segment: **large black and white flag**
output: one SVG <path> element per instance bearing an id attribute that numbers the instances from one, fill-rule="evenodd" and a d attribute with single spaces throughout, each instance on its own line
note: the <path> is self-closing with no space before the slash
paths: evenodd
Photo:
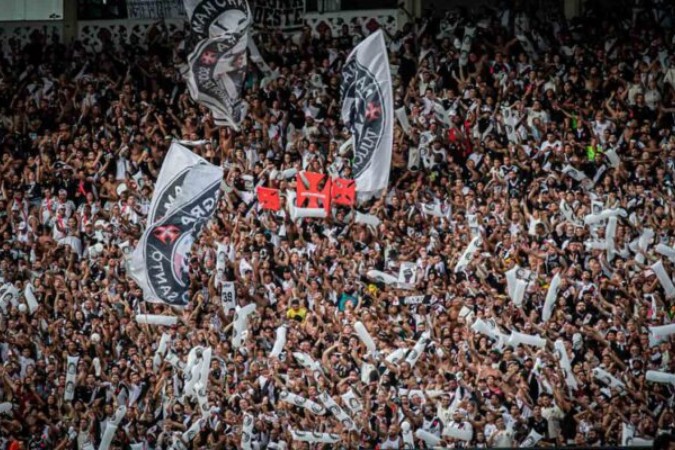
<path id="1" fill-rule="evenodd" d="M 342 110 L 342 120 L 348 125 L 353 136 L 353 176 L 356 182 L 356 190 L 361 198 L 368 198 L 387 187 L 392 155 L 394 113 L 391 76 L 385 43 L 382 31 L 378 30 L 358 45 L 349 55 L 343 69 L 343 79 L 341 89 L 343 101 Z"/>
<path id="2" fill-rule="evenodd" d="M 185 162 L 181 151 L 171 151 L 165 159 L 153 196 L 152 203 L 155 207 L 151 214 L 155 221 L 148 221 L 147 227 L 132 255 L 129 265 L 130 274 L 143 290 L 145 300 L 150 302 L 165 303 L 177 306 L 185 306 L 189 299 L 189 257 L 192 245 L 206 223 L 213 215 L 217 205 L 223 173 L 222 169 L 205 161 L 189 166 L 184 172 L 175 170 L 180 164 Z"/>
<path id="3" fill-rule="evenodd" d="M 228 126 L 236 129 L 243 118 L 243 107 L 241 99 L 241 94 L 246 76 L 247 64 L 247 33 L 226 33 L 218 37 L 201 40 L 188 58 L 188 67 L 185 76 L 189 91 L 192 99 L 209 108 L 217 125 Z"/>
<path id="4" fill-rule="evenodd" d="M 186 177 L 191 169 L 200 164 L 209 164 L 208 161 L 197 155 L 184 146 L 179 143 L 174 141 L 171 145 L 165 159 L 172 164 L 163 164 L 158 177 L 150 204 L 147 220 L 147 224 L 152 224 L 163 218 L 171 208 L 181 191 L 185 182 Z"/>
<path id="5" fill-rule="evenodd" d="M 201 40 L 203 39 L 217 37 L 225 33 L 236 33 L 245 31 L 251 24 L 252 17 L 249 5 L 247 0 L 184 0 L 184 6 L 187 14 L 192 36 Z"/>
<path id="6" fill-rule="evenodd" d="M 241 99 L 247 68 L 247 58 L 248 30 L 251 24 L 251 13 L 247 0 L 183 0 L 190 24 L 192 37 L 198 41 L 192 52 L 188 57 L 188 63 L 184 75 L 192 99 L 210 109 L 217 125 L 228 126 L 237 129 L 244 115 L 244 109 Z"/>

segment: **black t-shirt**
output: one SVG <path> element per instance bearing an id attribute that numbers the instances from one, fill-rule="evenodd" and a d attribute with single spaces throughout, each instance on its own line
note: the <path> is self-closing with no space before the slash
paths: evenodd
<path id="1" fill-rule="evenodd" d="M 538 433 L 542 435 L 547 436 L 548 432 L 548 422 L 546 418 L 542 417 L 538 420 L 533 416 L 528 419 L 528 425 Z"/>

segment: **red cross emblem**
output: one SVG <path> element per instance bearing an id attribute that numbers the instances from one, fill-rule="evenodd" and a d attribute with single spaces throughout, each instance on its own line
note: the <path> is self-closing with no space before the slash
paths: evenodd
<path id="1" fill-rule="evenodd" d="M 153 231 L 153 235 L 164 244 L 170 244 L 174 242 L 180 235 L 180 231 L 178 227 L 174 225 L 168 225 L 166 226 L 159 226 Z"/>
<path id="2" fill-rule="evenodd" d="M 354 180 L 349 180 L 340 178 L 336 178 L 332 181 L 331 198 L 334 203 L 345 206 L 353 206 L 356 197 L 355 192 L 355 184 Z"/>
<path id="3" fill-rule="evenodd" d="M 331 179 L 322 174 L 304 171 L 296 175 L 297 186 L 296 193 L 297 191 L 296 207 L 319 208 L 323 207 L 328 214 L 330 213 L 331 194 Z"/>
<path id="4" fill-rule="evenodd" d="M 202 53 L 202 54 L 200 58 L 201 62 L 205 65 L 212 65 L 216 63 L 217 57 L 216 53 L 212 51 L 208 50 L 207 50 Z"/>
<path id="5" fill-rule="evenodd" d="M 365 116 L 368 121 L 372 121 L 377 119 L 380 117 L 381 111 L 381 107 L 375 103 L 369 102 L 368 104 L 365 112 Z"/>

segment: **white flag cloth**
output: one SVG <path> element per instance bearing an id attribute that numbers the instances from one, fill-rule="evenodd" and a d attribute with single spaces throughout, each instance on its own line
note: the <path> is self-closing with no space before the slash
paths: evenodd
<path id="1" fill-rule="evenodd" d="M 409 121 L 408 117 L 406 113 L 405 106 L 403 106 L 395 110 L 395 116 L 397 120 L 401 126 L 405 134 L 412 138 L 412 127 Z"/>
<path id="2" fill-rule="evenodd" d="M 413 435 L 410 423 L 407 420 L 401 423 L 401 427 L 403 442 L 403 450 L 411 450 L 415 448 L 414 438 Z"/>
<path id="3" fill-rule="evenodd" d="M 323 374 L 323 370 L 321 364 L 317 361 L 316 361 L 309 355 L 303 352 L 293 352 L 293 357 L 306 369 L 311 370 L 313 375 L 316 380 Z"/>
<path id="4" fill-rule="evenodd" d="M 276 333 L 276 338 L 272 350 L 269 355 L 270 358 L 278 358 L 281 353 L 286 345 L 287 337 L 287 326 L 282 325 L 277 328 Z"/>
<path id="5" fill-rule="evenodd" d="M 247 56 L 246 52 L 248 40 L 247 33 L 228 33 L 199 42 L 193 51 L 188 57 L 188 63 L 184 75 L 191 98 L 202 105 L 208 107 L 212 114 L 216 125 L 231 127 L 237 131 L 244 115 L 244 109 L 241 99 L 247 68 Z"/>
<path id="6" fill-rule="evenodd" d="M 475 35 L 476 31 L 476 27 L 465 26 L 464 31 L 464 36 L 460 48 L 460 55 L 459 62 L 460 66 L 465 67 L 468 63 L 468 58 L 472 45 L 473 39 Z"/>
<path id="7" fill-rule="evenodd" d="M 410 286 L 414 286 L 417 281 L 417 266 L 415 262 L 401 262 L 399 270 L 398 283 L 403 285 Z"/>
<path id="8" fill-rule="evenodd" d="M 327 433 L 323 433 L 307 431 L 302 431 L 290 430 L 293 440 L 312 443 L 324 443 L 331 444 L 339 442 L 341 438 L 339 434 Z"/>
<path id="9" fill-rule="evenodd" d="M 355 217 L 355 223 L 368 225 L 375 227 L 379 226 L 381 220 L 377 216 L 369 214 L 363 214 L 357 211 Z"/>
<path id="10" fill-rule="evenodd" d="M 407 348 L 398 348 L 386 356 L 385 360 L 391 364 L 397 365 L 399 362 L 403 360 L 408 350 Z"/>
<path id="11" fill-rule="evenodd" d="M 665 270 L 663 266 L 663 262 L 660 260 L 652 265 L 651 268 L 655 274 L 661 285 L 664 291 L 666 299 L 670 299 L 675 297 L 675 286 L 672 281 L 672 280 Z"/>
<path id="12" fill-rule="evenodd" d="M 221 288 L 221 301 L 224 310 L 226 314 L 231 310 L 236 308 L 236 292 L 234 282 L 223 282 Z"/>
<path id="13" fill-rule="evenodd" d="M 314 218 L 323 219 L 328 217 L 326 210 L 321 208 L 308 208 L 292 206 L 291 219 L 294 221 L 304 218 Z"/>
<path id="14" fill-rule="evenodd" d="M 253 428 L 254 424 L 254 418 L 250 413 L 245 413 L 243 419 L 242 433 L 241 440 L 241 445 L 242 449 L 246 450 L 250 450 L 252 448 L 251 444 Z"/>
<path id="15" fill-rule="evenodd" d="M 166 192 L 176 192 L 177 195 L 161 218 L 153 223 L 149 223 L 131 257 L 129 263 L 129 274 L 143 290 L 145 300 L 151 302 L 165 303 L 181 307 L 188 303 L 189 273 L 189 258 L 192 244 L 198 237 L 202 229 L 215 212 L 217 205 L 223 173 L 222 168 L 208 163 L 195 165 L 189 169 L 182 180 L 177 176 L 166 182 L 171 186 L 157 184 L 153 198 Z M 163 165 L 171 165 L 181 162 L 170 158 L 173 153 L 165 158 Z M 156 218 L 163 207 L 163 202 L 158 198 Z"/>
<path id="16" fill-rule="evenodd" d="M 611 217 L 621 216 L 626 218 L 627 214 L 625 210 L 620 208 L 615 209 L 608 209 L 604 210 L 597 214 L 590 214 L 585 216 L 584 221 L 585 225 L 592 225 L 598 223 Z"/>
<path id="17" fill-rule="evenodd" d="M 578 383 L 572 371 L 572 367 L 565 347 L 562 339 L 558 339 L 554 344 L 554 348 L 557 355 L 559 359 L 559 363 L 565 376 L 566 383 L 569 389 L 574 390 L 578 390 Z"/>
<path id="18" fill-rule="evenodd" d="M 507 291 L 509 296 L 515 305 L 519 307 L 521 306 L 528 283 L 528 281 L 518 277 L 518 274 L 521 269 L 517 265 L 505 273 L 506 278 L 507 282 Z"/>
<path id="19" fill-rule="evenodd" d="M 652 244 L 654 236 L 655 235 L 653 230 L 649 228 L 644 228 L 640 236 L 632 241 L 628 244 L 628 248 L 635 254 L 635 260 L 640 264 L 645 264 L 645 257 L 644 253 L 646 253 L 649 246 Z M 631 216 L 631 221 L 634 216 L 634 212 Z"/>
<path id="20" fill-rule="evenodd" d="M 160 366 L 162 358 L 164 358 L 169 344 L 171 340 L 171 336 L 167 333 L 163 333 L 160 340 L 158 347 L 153 357 L 153 372 L 156 373 Z"/>
<path id="21" fill-rule="evenodd" d="M 646 380 L 654 383 L 671 384 L 675 387 L 675 374 L 658 371 L 650 370 L 646 372 Z"/>
<path id="22" fill-rule="evenodd" d="M 165 158 L 168 163 L 163 164 L 156 182 L 147 218 L 147 224 L 149 225 L 163 218 L 175 202 L 182 189 L 186 177 L 191 168 L 199 164 L 210 164 L 206 160 L 194 153 L 184 146 L 175 141 L 171 145 Z"/>
<path id="23" fill-rule="evenodd" d="M 617 168 L 620 164 L 620 159 L 615 150 L 610 148 L 611 149 L 609 149 L 605 151 L 605 155 L 608 159 L 611 167 L 613 168 Z"/>
<path id="24" fill-rule="evenodd" d="M 317 415 L 325 415 L 326 410 L 323 406 L 313 401 L 303 397 L 286 391 L 279 392 L 279 399 L 284 402 L 297 406 L 301 407 Z"/>
<path id="25" fill-rule="evenodd" d="M 249 304 L 241 308 L 237 308 L 235 313 L 233 329 L 233 333 L 232 344 L 235 349 L 237 349 L 241 347 L 246 331 L 248 324 L 248 316 L 254 312 L 256 308 L 256 304 Z"/>
<path id="26" fill-rule="evenodd" d="M 225 275 L 226 265 L 228 258 L 227 246 L 223 244 L 217 243 L 216 260 L 216 275 L 214 279 L 214 284 L 217 289 L 224 280 L 225 282 Z"/>
<path id="27" fill-rule="evenodd" d="M 515 348 L 519 345 L 526 345 L 544 348 L 546 345 L 546 340 L 538 335 L 530 335 L 512 331 L 512 332 L 507 342 L 508 345 Z"/>
<path id="28" fill-rule="evenodd" d="M 212 351 L 211 347 L 207 347 L 202 353 L 202 359 L 200 363 L 200 367 L 199 376 L 198 382 L 201 384 L 203 389 L 206 390 L 208 386 L 209 377 L 212 355 Z"/>
<path id="29" fill-rule="evenodd" d="M 378 30 L 359 44 L 348 56 L 343 69 L 343 79 L 341 87 L 343 102 L 341 115 L 344 123 L 348 125 L 354 139 L 353 153 L 354 157 L 352 169 L 359 198 L 369 198 L 388 186 L 392 154 L 394 111 L 391 76 L 383 32 Z"/>
<path id="30" fill-rule="evenodd" d="M 24 295 L 28 308 L 30 314 L 33 314 L 37 309 L 39 305 L 33 291 L 33 287 L 31 283 L 26 283 L 24 291 Z"/>
<path id="31" fill-rule="evenodd" d="M 531 41 L 528 37 L 520 33 L 516 33 L 516 37 L 525 51 L 528 55 L 533 61 L 537 59 L 538 55 Z"/>
<path id="32" fill-rule="evenodd" d="M 633 437 L 635 432 L 634 427 L 625 423 L 622 423 L 621 444 L 623 446 L 628 446 L 632 440 Z"/>
<path id="33" fill-rule="evenodd" d="M 581 226 L 583 225 L 579 219 L 575 217 L 572 208 L 566 203 L 563 198 L 560 203 L 559 207 L 563 215 L 568 222 L 576 226 Z"/>
<path id="34" fill-rule="evenodd" d="M 445 127 L 452 127 L 452 123 L 450 119 L 449 112 L 443 106 L 443 105 L 437 102 L 433 102 L 432 108 L 434 115 L 434 117 L 438 119 Z"/>
<path id="35" fill-rule="evenodd" d="M 429 432 L 420 428 L 416 430 L 415 435 L 418 439 L 420 439 L 424 441 L 426 445 L 432 448 L 438 446 L 441 440 L 436 435 Z"/>
<path id="36" fill-rule="evenodd" d="M 297 173 L 298 172 L 296 168 L 291 168 L 280 172 L 278 175 L 278 179 L 287 179 L 295 177 Z"/>
<path id="37" fill-rule="evenodd" d="M 353 420 L 349 416 L 335 401 L 329 394 L 325 392 L 321 392 L 318 397 L 328 411 L 348 430 L 356 430 L 357 428 Z"/>
<path id="38" fill-rule="evenodd" d="M 443 208 L 441 204 L 437 203 L 433 204 L 421 203 L 420 206 L 421 212 L 425 215 L 440 218 L 447 218 L 448 214 L 445 212 L 443 212 Z"/>
<path id="39" fill-rule="evenodd" d="M 363 409 L 362 403 L 358 397 L 354 393 L 350 387 L 348 391 L 341 395 L 343 401 L 354 415 L 360 413 Z"/>
<path id="40" fill-rule="evenodd" d="M 252 36 L 249 33 L 248 44 L 248 48 L 250 53 L 251 59 L 258 67 L 263 74 L 267 76 L 271 75 L 273 71 L 269 66 L 264 60 L 257 46 L 254 41 Z"/>
<path id="41" fill-rule="evenodd" d="M 135 317 L 137 323 L 142 324 L 164 326 L 171 326 L 176 324 L 178 320 L 176 316 L 157 315 L 147 314 L 137 314 Z"/>
<path id="42" fill-rule="evenodd" d="M 595 379 L 597 379 L 603 382 L 608 385 L 611 389 L 617 388 L 621 390 L 625 390 L 625 384 L 621 381 L 600 367 L 592 369 L 592 373 Z"/>
<path id="43" fill-rule="evenodd" d="M 675 334 L 675 323 L 671 324 L 658 326 L 649 327 L 649 340 L 650 348 L 657 345 L 665 340 L 667 340 L 670 335 Z"/>
<path id="44" fill-rule="evenodd" d="M 194 384 L 194 386 L 196 392 L 197 402 L 201 413 L 204 417 L 210 413 L 210 406 L 208 400 L 207 393 L 206 389 L 201 382 Z"/>
<path id="45" fill-rule="evenodd" d="M 252 17 L 250 9 L 247 0 L 183 0 L 183 4 L 188 17 L 189 24 L 192 35 L 200 39 L 204 39 L 210 37 L 216 37 L 225 33 L 231 33 L 243 31 L 251 25 Z"/>
<path id="46" fill-rule="evenodd" d="M 510 337 L 501 332 L 493 321 L 487 323 L 478 317 L 471 326 L 472 331 L 485 335 L 495 341 L 495 349 L 501 349 L 505 345 L 507 340 Z"/>
<path id="47" fill-rule="evenodd" d="M 473 434 L 473 430 L 470 425 L 464 428 L 461 428 L 453 422 L 451 422 L 445 427 L 444 427 L 442 435 L 452 437 L 450 438 L 466 441 L 471 441 Z M 464 426 L 466 424 L 462 423 L 460 425 Z"/>
<path id="48" fill-rule="evenodd" d="M 641 438 L 635 436 L 635 429 L 633 425 L 625 423 L 622 423 L 622 430 L 621 445 L 625 447 L 652 447 L 653 444 L 653 440 Z"/>
<path id="49" fill-rule="evenodd" d="M 538 433 L 534 430 L 531 430 L 524 440 L 520 443 L 519 448 L 530 448 L 535 446 L 544 436 Z"/>
<path id="50" fill-rule="evenodd" d="M 358 321 L 354 325 L 354 330 L 357 334 L 360 339 L 365 345 L 369 353 L 373 355 L 377 352 L 377 348 L 375 343 L 372 337 L 365 327 L 362 322 Z"/>
<path id="51" fill-rule="evenodd" d="M 543 321 L 546 322 L 551 318 L 561 281 L 560 273 L 557 273 L 552 279 L 547 292 L 544 305 L 543 307 L 542 316 Z"/>
<path id="52" fill-rule="evenodd" d="M 210 369 L 212 350 L 210 347 L 205 347 L 198 346 L 192 348 L 188 355 L 188 362 L 183 371 L 185 381 L 184 396 L 189 398 L 196 399 L 202 414 L 208 414 L 209 406 L 207 395 L 208 378 Z"/>
<path id="53" fill-rule="evenodd" d="M 367 272 L 367 277 L 375 281 L 380 282 L 386 284 L 394 284 L 398 282 L 398 278 L 394 276 L 381 271 L 375 270 L 371 270 Z"/>
<path id="54" fill-rule="evenodd" d="M 126 414 L 127 409 L 126 406 L 122 405 L 116 411 L 112 417 L 108 422 L 104 432 L 99 446 L 99 450 L 108 450 L 116 433 L 119 424 L 122 420 Z"/>
<path id="55" fill-rule="evenodd" d="M 456 273 L 464 269 L 471 261 L 475 253 L 478 249 L 480 244 L 480 237 L 474 237 L 471 241 L 466 250 L 463 252 L 455 266 L 454 271 Z"/>
<path id="56" fill-rule="evenodd" d="M 18 289 L 14 285 L 10 283 L 5 283 L 0 289 L 0 307 L 5 314 L 10 304 L 13 306 L 18 308 L 19 305 L 18 300 L 20 294 Z"/>
<path id="57" fill-rule="evenodd" d="M 412 369 L 418 360 L 422 353 L 430 342 L 430 333 L 426 330 L 420 337 L 410 352 L 406 357 L 405 361 L 409 364 L 411 369 Z"/>
<path id="58" fill-rule="evenodd" d="M 193 423 L 188 430 L 187 430 L 181 435 L 181 439 L 186 443 L 191 442 L 201 429 L 201 428 L 205 423 L 207 419 L 201 418 Z"/>
<path id="59" fill-rule="evenodd" d="M 343 156 L 347 153 L 350 148 L 353 148 L 353 136 L 352 136 L 340 145 L 338 152 L 339 155 Z"/>
<path id="60" fill-rule="evenodd" d="M 205 139 L 197 140 L 186 140 L 180 139 L 176 141 L 174 141 L 181 145 L 189 147 L 200 146 L 205 145 L 211 142 L 211 141 Z"/>
<path id="61" fill-rule="evenodd" d="M 615 251 L 615 238 L 618 220 L 616 216 L 613 216 L 608 219 L 608 222 L 605 231 L 605 240 L 607 248 L 607 256 L 609 262 L 613 259 Z"/>
<path id="62" fill-rule="evenodd" d="M 657 253 L 662 255 L 668 258 L 670 261 L 675 263 L 675 250 L 671 247 L 661 243 L 660 243 L 654 248 Z"/>
<path id="63" fill-rule="evenodd" d="M 75 390 L 77 378 L 77 368 L 79 360 L 79 357 L 75 356 L 67 356 L 66 378 L 65 382 L 66 384 L 64 394 L 64 400 L 68 401 L 72 401 L 74 397 Z"/>

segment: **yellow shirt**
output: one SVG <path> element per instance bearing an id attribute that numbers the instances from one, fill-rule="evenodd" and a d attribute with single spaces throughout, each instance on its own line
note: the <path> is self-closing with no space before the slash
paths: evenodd
<path id="1" fill-rule="evenodd" d="M 296 310 L 297 309 L 290 308 L 287 312 L 287 318 L 293 320 L 304 321 L 307 315 L 307 310 L 305 307 L 301 307 Z"/>

